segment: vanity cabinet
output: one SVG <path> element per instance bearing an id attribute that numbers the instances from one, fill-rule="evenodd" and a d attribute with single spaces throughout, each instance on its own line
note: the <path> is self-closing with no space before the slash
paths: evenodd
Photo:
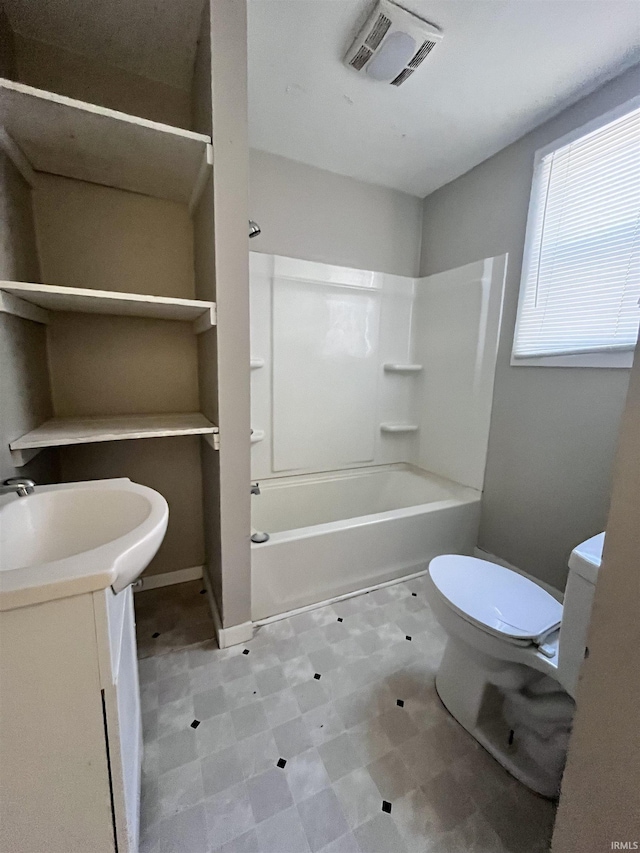
<path id="1" fill-rule="evenodd" d="M 111 588 L 0 612 L 0 851 L 7 853 L 136 853 L 138 842 L 142 740 L 132 587 L 115 595 Z"/>

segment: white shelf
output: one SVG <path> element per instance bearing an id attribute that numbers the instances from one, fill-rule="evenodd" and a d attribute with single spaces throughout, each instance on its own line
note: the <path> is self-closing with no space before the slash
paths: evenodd
<path id="1" fill-rule="evenodd" d="M 190 204 L 191 208 L 203 186 L 212 158 L 210 137 L 73 99 L 0 78 L 0 123 L 4 131 L 0 143 L 26 178 L 31 169 Z"/>
<path id="2" fill-rule="evenodd" d="M 383 423 L 379 426 L 382 433 L 391 433 L 395 434 L 402 433 L 410 433 L 418 431 L 419 427 L 414 424 L 392 423 Z"/>
<path id="3" fill-rule="evenodd" d="M 218 428 L 199 413 L 169 414 L 127 415 L 106 417 L 68 418 L 55 418 L 47 421 L 9 444 L 15 466 L 22 466 L 40 450 L 44 448 L 113 441 L 187 435 L 204 435 L 218 433 Z"/>
<path id="4" fill-rule="evenodd" d="M 216 323 L 216 305 L 211 302 L 117 292 L 10 281 L 0 281 L 0 312 L 12 313 L 24 318 L 48 324 L 50 311 L 93 313 L 123 316 L 131 316 L 193 322 L 195 333 L 204 332 Z"/>
<path id="5" fill-rule="evenodd" d="M 263 367 L 265 363 L 264 358 L 250 358 L 250 364 L 251 370 L 259 369 Z"/>
<path id="6" fill-rule="evenodd" d="M 384 372 L 404 374 L 413 374 L 421 372 L 424 366 L 420 364 L 386 363 L 383 366 Z"/>

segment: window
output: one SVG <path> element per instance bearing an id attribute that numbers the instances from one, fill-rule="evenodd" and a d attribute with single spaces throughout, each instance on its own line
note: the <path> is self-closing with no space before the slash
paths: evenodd
<path id="1" fill-rule="evenodd" d="M 528 218 L 517 321 L 511 364 L 523 365 L 631 367 L 640 320 L 640 97 L 537 153 Z"/>

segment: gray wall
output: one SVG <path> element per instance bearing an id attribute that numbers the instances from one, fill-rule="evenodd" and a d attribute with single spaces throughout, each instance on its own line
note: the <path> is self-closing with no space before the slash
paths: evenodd
<path id="1" fill-rule="evenodd" d="M 261 151 L 250 150 L 249 207 L 250 216 L 260 224 L 263 233 L 250 241 L 251 250 L 358 268 L 411 276 L 418 274 L 422 207 L 420 199 L 395 190 L 369 184 Z"/>
<path id="2" fill-rule="evenodd" d="M 636 95 L 640 88 L 640 71 L 637 66 L 424 200 L 421 275 L 436 273 L 484 257 L 510 253 L 500 349 L 498 358 L 479 546 L 558 588 L 565 587 L 567 557 L 574 545 L 606 527 L 613 458 L 630 372 L 620 369 L 511 367 L 509 363 L 516 313 L 525 230 L 535 150 Z"/>
<path id="3" fill-rule="evenodd" d="M 20 469 L 14 469 L 8 447 L 9 442 L 28 431 L 51 415 L 52 407 L 46 355 L 46 335 L 45 326 L 0 312 L 0 479 L 20 474 L 30 476 L 38 482 L 47 482 L 56 478 L 56 455 L 54 451 L 41 452 L 32 462 Z M 0 280 L 40 281 L 30 189 L 7 157 L 0 151 Z"/>

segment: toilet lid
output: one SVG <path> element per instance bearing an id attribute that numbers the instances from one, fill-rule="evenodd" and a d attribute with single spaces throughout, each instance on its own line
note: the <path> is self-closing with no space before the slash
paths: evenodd
<path id="1" fill-rule="evenodd" d="M 473 557 L 457 555 L 445 555 L 434 558 L 430 563 L 429 573 L 434 585 L 460 615 L 498 634 L 517 639 L 543 640 L 549 633 L 560 626 L 563 606 L 536 583 L 511 570 L 496 564 Z"/>

